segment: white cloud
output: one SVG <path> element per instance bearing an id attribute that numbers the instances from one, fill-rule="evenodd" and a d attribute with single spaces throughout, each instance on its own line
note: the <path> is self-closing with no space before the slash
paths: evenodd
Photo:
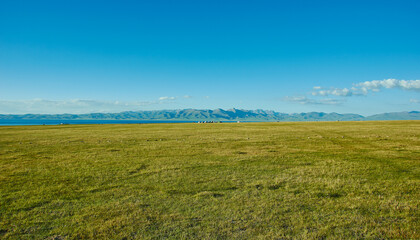
<path id="1" fill-rule="evenodd" d="M 177 97 L 173 97 L 163 96 L 165 97 L 160 97 L 159 100 L 162 101 L 169 100 L 173 100 L 177 99 Z"/>
<path id="2" fill-rule="evenodd" d="M 327 90 L 320 88 L 316 88 L 319 90 L 317 91 L 312 93 L 312 95 L 317 96 L 317 95 L 324 96 L 332 95 L 339 96 L 349 96 L 353 95 L 353 92 L 349 89 L 345 88 L 341 89 L 339 88 L 335 88 L 327 89 Z"/>
<path id="3" fill-rule="evenodd" d="M 420 102 L 420 100 L 418 99 L 410 99 L 410 103 L 412 103 L 419 104 Z"/>
<path id="4" fill-rule="evenodd" d="M 377 80 L 372 81 L 368 81 L 361 83 L 355 85 L 358 87 L 363 88 L 367 90 L 379 90 L 382 88 L 400 88 L 406 90 L 415 90 L 419 91 L 420 89 L 420 80 L 404 80 L 390 79 L 386 79 L 381 81 Z"/>
<path id="5" fill-rule="evenodd" d="M 182 98 L 187 99 L 189 99 L 193 97 L 189 95 L 185 95 L 181 97 L 177 96 L 173 97 L 165 96 L 159 98 L 159 101 L 169 101 L 178 99 Z"/>
<path id="6" fill-rule="evenodd" d="M 42 114 L 74 113 L 76 114 L 98 112 L 112 112 L 133 111 L 140 110 L 141 107 L 155 104 L 159 104 L 159 102 L 153 101 L 134 101 L 130 102 L 112 101 L 81 100 L 80 99 L 66 100 L 55 100 L 34 99 L 30 100 L 0 100 L 0 114 L 23 114 L 27 113 Z"/>
<path id="7" fill-rule="evenodd" d="M 393 88 L 405 90 L 420 91 L 420 80 L 408 80 L 388 79 L 383 80 L 377 80 L 362 82 L 363 83 L 352 84 L 355 85 L 351 88 L 331 88 L 325 89 L 317 86 L 312 89 L 316 90 L 311 95 L 318 96 L 328 96 L 330 95 L 339 96 L 368 95 L 369 91 L 378 92 L 385 88 L 387 89 L 391 89 Z"/>
<path id="8" fill-rule="evenodd" d="M 298 96 L 296 97 L 285 97 L 283 100 L 285 101 L 297 103 L 305 105 L 339 105 L 343 103 L 345 101 L 338 99 L 333 99 L 329 98 L 323 99 L 316 100 L 318 99 L 311 99 L 304 96 Z"/>

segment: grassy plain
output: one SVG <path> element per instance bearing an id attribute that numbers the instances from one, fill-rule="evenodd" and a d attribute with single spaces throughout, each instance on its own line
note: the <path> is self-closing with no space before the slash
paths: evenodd
<path id="1" fill-rule="evenodd" d="M 0 127 L 0 238 L 5 239 L 220 239 L 394 239 L 420 239 L 419 204 L 420 200 L 420 121 L 388 121 L 381 122 L 250 123 L 192 124 L 69 125 L 65 126 L 24 126 Z"/>

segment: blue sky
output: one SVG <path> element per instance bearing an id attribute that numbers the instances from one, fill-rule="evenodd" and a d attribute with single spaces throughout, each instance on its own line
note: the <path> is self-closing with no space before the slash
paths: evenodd
<path id="1" fill-rule="evenodd" d="M 420 1 L 211 1 L 16 1 L 0 1 L 0 113 L 58 113 L 117 112 L 131 110 L 180 109 L 188 108 L 209 109 L 219 108 L 264 109 L 288 113 L 317 111 L 347 113 L 372 114 L 386 112 L 420 110 Z"/>

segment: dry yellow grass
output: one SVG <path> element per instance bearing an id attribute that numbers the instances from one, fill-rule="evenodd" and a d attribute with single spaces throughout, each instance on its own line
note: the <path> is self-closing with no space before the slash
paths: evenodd
<path id="1" fill-rule="evenodd" d="M 389 121 L 385 122 L 264 123 L 89 125 L 0 127 L 0 237 L 6 239 L 91 239 L 95 238 L 120 239 L 150 239 L 163 238 L 186 239 L 319 239 L 327 238 L 348 239 L 419 238 L 420 136 L 420 121 Z"/>

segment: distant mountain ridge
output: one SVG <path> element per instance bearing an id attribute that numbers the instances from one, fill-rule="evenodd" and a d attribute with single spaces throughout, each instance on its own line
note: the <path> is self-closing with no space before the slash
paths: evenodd
<path id="1" fill-rule="evenodd" d="M 287 114 L 268 110 L 260 110 L 262 109 L 252 110 L 232 109 L 224 110 L 219 108 L 212 110 L 185 109 L 181 110 L 165 110 L 143 111 L 129 111 L 117 113 L 99 113 L 77 114 L 24 114 L 20 115 L 8 114 L 0 114 L 0 119 L 15 120 L 19 119 L 38 120 L 159 120 L 202 121 L 290 121 L 355 121 L 378 120 L 420 120 L 420 111 L 386 113 L 373 115 L 367 117 L 356 114 L 347 114 L 316 112 L 300 113 Z"/>

